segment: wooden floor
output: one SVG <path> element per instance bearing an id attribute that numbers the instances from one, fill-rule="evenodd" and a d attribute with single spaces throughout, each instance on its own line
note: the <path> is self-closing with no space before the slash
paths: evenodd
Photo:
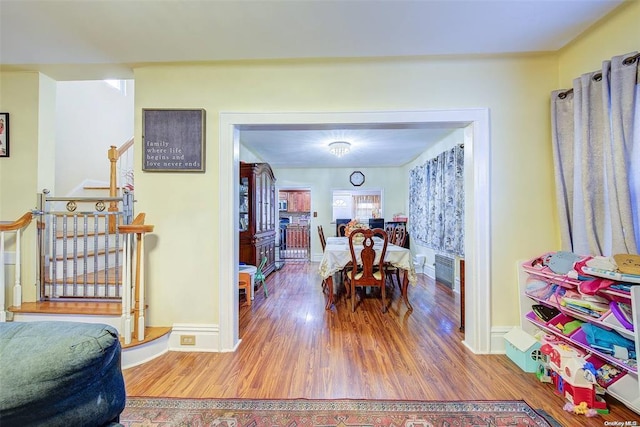
<path id="1" fill-rule="evenodd" d="M 640 416 L 615 400 L 608 399 L 611 414 L 591 418 L 562 411 L 565 399 L 555 394 L 551 385 L 538 382 L 534 374 L 523 373 L 506 355 L 475 355 L 462 344 L 463 335 L 459 330 L 459 298 L 448 289 L 421 275 L 419 285 L 409 288 L 409 298 L 415 310 L 409 313 L 399 298 L 399 290 L 394 290 L 391 308 L 387 314 L 380 313 L 380 298 L 364 297 L 354 314 L 350 309 L 350 302 L 341 297 L 332 310 L 326 312 L 317 263 L 286 263 L 282 269 L 270 275 L 267 280 L 269 295 L 265 300 L 263 292 L 256 292 L 253 304 L 249 308 L 241 295 L 240 324 L 241 345 L 234 353 L 198 353 L 170 352 L 148 363 L 124 371 L 127 394 L 133 396 L 212 398 L 306 398 L 323 399 L 346 398 L 415 400 L 484 400 L 523 399 L 534 408 L 544 409 L 564 426 L 590 426 L 617 425 L 613 422 L 640 421 Z"/>

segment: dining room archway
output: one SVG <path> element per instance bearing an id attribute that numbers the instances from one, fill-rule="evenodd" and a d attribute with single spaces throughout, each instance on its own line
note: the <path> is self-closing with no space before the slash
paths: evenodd
<path id="1" fill-rule="evenodd" d="M 235 285 L 238 273 L 238 235 L 233 225 L 238 215 L 237 195 L 238 191 L 239 137 L 241 130 L 257 126 L 277 124 L 299 126 L 325 124 L 335 125 L 425 123 L 451 123 L 465 128 L 465 222 L 466 285 L 465 326 L 465 345 L 478 354 L 491 353 L 490 268 L 491 264 L 490 181 L 490 154 L 489 109 L 475 109 L 412 111 L 283 113 L 220 113 L 220 137 L 218 175 L 220 192 L 219 241 L 220 249 L 219 290 L 219 344 L 221 351 L 233 351 L 239 343 L 238 306 L 235 302 Z"/>

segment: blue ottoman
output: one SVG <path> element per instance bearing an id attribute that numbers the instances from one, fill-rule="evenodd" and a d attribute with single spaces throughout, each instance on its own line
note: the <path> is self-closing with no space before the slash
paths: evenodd
<path id="1" fill-rule="evenodd" d="M 125 405 L 126 395 L 120 360 L 121 350 L 117 332 L 113 327 L 101 324 L 50 321 L 52 322 L 16 322 L 0 323 L 0 423 L 1 427 L 18 426 L 103 426 L 117 420 Z"/>

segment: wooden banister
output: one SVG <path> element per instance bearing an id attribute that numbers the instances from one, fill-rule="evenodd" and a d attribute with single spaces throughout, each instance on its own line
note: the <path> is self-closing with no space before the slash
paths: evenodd
<path id="1" fill-rule="evenodd" d="M 145 213 L 139 213 L 136 217 L 132 223 L 127 225 L 120 225 L 119 229 L 121 233 L 141 233 L 152 232 L 154 229 L 154 225 L 144 224 L 145 219 L 146 215 Z"/>
<path id="2" fill-rule="evenodd" d="M 27 212 L 17 220 L 12 222 L 4 223 L 0 223 L 0 232 L 7 231 L 16 231 L 25 227 L 29 225 L 34 215 L 30 212 Z"/>
<path id="3" fill-rule="evenodd" d="M 18 219 L 11 222 L 0 222 L 0 322 L 6 322 L 5 299 L 5 232 L 16 232 L 15 247 L 15 267 L 13 293 L 13 306 L 21 306 L 22 302 L 21 271 L 21 259 L 22 255 L 21 244 L 21 231 L 30 224 L 33 218 L 32 212 L 27 212 Z"/>
<path id="4" fill-rule="evenodd" d="M 108 151 L 108 158 L 110 162 L 109 196 L 113 198 L 117 197 L 118 186 L 117 179 L 117 163 L 122 154 L 134 145 L 134 139 L 133 137 L 117 148 L 113 144 Z M 116 224 L 114 215 L 109 220 L 109 229 L 112 234 L 115 230 Z M 117 202 L 111 201 L 108 210 L 110 212 L 118 212 Z"/>
<path id="5" fill-rule="evenodd" d="M 134 138 L 132 137 L 118 148 L 117 149 L 117 158 L 120 158 L 124 152 L 125 152 L 134 145 Z"/>

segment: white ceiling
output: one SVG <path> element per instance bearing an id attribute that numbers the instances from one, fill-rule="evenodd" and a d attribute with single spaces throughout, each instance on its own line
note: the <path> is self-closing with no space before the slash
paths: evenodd
<path id="1" fill-rule="evenodd" d="M 412 124 L 390 124 L 374 126 L 305 126 L 303 130 L 298 126 L 262 126 L 240 131 L 240 141 L 244 146 L 264 159 L 273 167 L 303 168 L 314 167 L 318 168 L 339 167 L 382 167 L 401 166 L 413 160 L 435 143 L 466 124 L 460 123 L 417 123 Z M 351 144 L 350 153 L 340 158 L 329 153 L 328 144 L 334 141 L 345 141 Z M 459 142 L 463 142 L 462 136 Z"/>
<path id="2" fill-rule="evenodd" d="M 625 1 L 623 0 L 168 0 L 0 0 L 0 70 L 38 70 L 57 80 L 132 78 L 132 67 L 145 63 L 303 58 L 380 57 L 442 55 L 485 55 L 556 51 Z M 374 154 L 362 166 L 382 165 L 376 158 L 395 165 L 411 160 L 435 138 L 439 139 L 453 129 L 431 123 L 420 129 L 339 129 L 329 126 L 324 129 L 253 129 L 240 132 L 243 143 L 273 165 L 284 164 L 308 167 L 301 159 L 317 159 L 315 165 L 321 166 L 331 159 L 326 154 L 326 139 L 340 136 L 352 138 L 354 153 L 367 141 L 368 149 L 360 154 Z M 392 148 L 387 153 L 374 150 L 377 145 Z M 320 149 L 317 156 L 311 154 L 316 146 Z"/>

